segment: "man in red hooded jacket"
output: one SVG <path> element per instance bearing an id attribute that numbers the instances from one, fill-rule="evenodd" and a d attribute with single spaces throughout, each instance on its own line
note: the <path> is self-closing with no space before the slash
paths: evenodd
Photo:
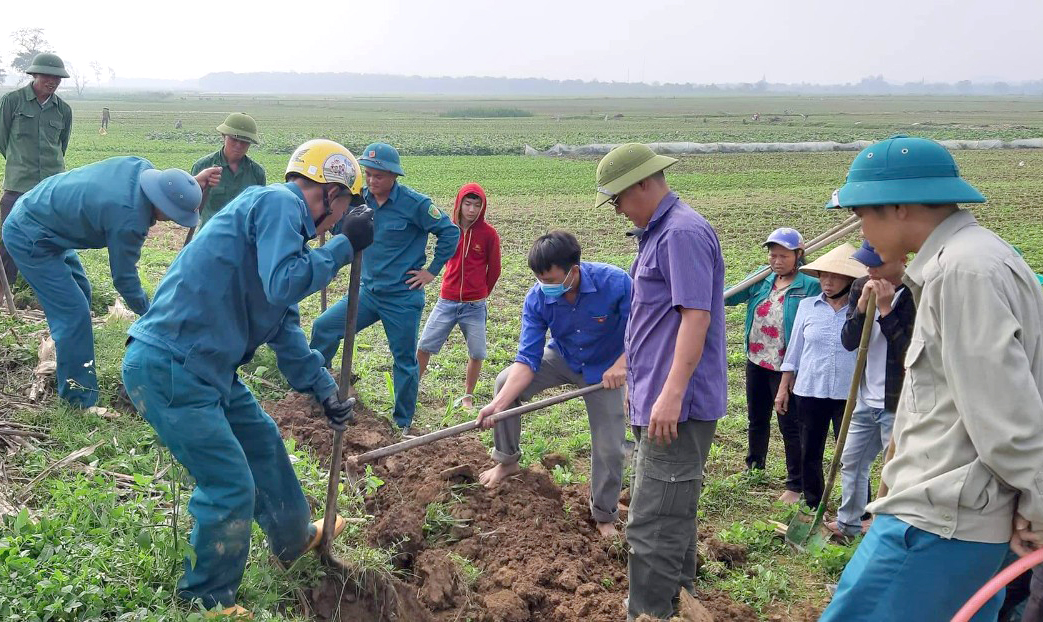
<path id="1" fill-rule="evenodd" d="M 439 299 L 429 315 L 419 342 L 417 356 L 421 377 L 425 372 L 431 355 L 439 352 L 455 325 L 459 325 L 466 343 L 469 358 L 465 376 L 465 393 L 461 401 L 465 408 L 473 408 L 473 394 L 486 354 L 487 299 L 501 274 L 500 240 L 496 229 L 485 221 L 487 201 L 483 188 L 478 183 L 469 183 L 462 186 L 458 192 L 452 218 L 461 231 L 456 253 L 446 264 Z"/>

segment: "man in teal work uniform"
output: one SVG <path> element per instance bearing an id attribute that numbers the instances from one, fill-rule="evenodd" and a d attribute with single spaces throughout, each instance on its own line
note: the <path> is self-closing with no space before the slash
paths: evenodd
<path id="1" fill-rule="evenodd" d="M 419 384 L 419 372 L 416 354 L 420 320 L 425 300 L 423 287 L 431 282 L 455 252 L 460 233 L 458 227 L 425 196 L 396 181 L 404 173 L 397 150 L 385 143 L 375 143 L 366 147 L 359 162 L 365 169 L 366 189 L 363 193 L 367 205 L 374 210 L 375 242 L 367 252 L 363 267 L 357 328 L 361 330 L 378 321 L 382 322 L 394 360 L 394 422 L 407 430 L 413 420 Z M 344 336 L 344 319 L 348 300 L 346 295 L 314 321 L 311 347 L 319 351 L 329 366 Z M 434 256 L 425 269 L 428 234 L 434 234 L 437 239 Z"/>
<path id="2" fill-rule="evenodd" d="M 114 157 L 47 178 L 19 198 L 3 226 L 3 241 L 42 305 L 56 348 L 58 394 L 77 407 L 88 408 L 97 403 L 98 391 L 90 310 L 91 288 L 76 249 L 107 248 L 113 284 L 132 311 L 142 316 L 149 308 L 149 301 L 138 277 L 137 264 L 148 230 L 158 220 L 170 220 L 190 228 L 199 220 L 195 212 L 201 196 L 200 183 L 206 183 L 205 175 L 194 178 L 181 169 L 156 170 L 148 160 L 135 157 Z"/>
<path id="3" fill-rule="evenodd" d="M 360 205 L 343 219 L 343 236 L 336 236 L 321 248 L 309 248 L 309 241 L 332 227 L 353 202 L 361 203 L 362 173 L 353 155 L 340 144 L 322 139 L 305 142 L 291 155 L 284 184 L 248 188 L 225 207 L 176 258 L 157 289 L 153 306 L 129 331 L 130 338 L 123 364 L 123 380 L 134 406 L 197 483 L 188 508 L 196 521 L 190 540 L 196 558 L 185 560 L 185 573 L 177 585 L 178 597 L 227 614 L 248 615 L 235 601 L 248 556 L 253 520 L 262 528 L 274 555 L 286 565 L 316 546 L 322 537 L 321 521 L 310 523 L 310 509 L 276 426 L 235 372 L 263 344 L 269 344 L 290 387 L 315 396 L 333 426 L 342 426 L 351 420 L 353 399 L 338 400 L 336 384 L 319 353 L 310 350 L 299 320 L 298 301 L 328 285 L 339 270 L 374 239 L 370 211 Z M 344 520 L 337 517 L 335 534 L 343 530 Z"/>
<path id="4" fill-rule="evenodd" d="M 63 78 L 69 77 L 62 60 L 53 53 L 37 54 L 26 71 L 33 79 L 27 86 L 9 92 L 0 99 L 0 152 L 6 160 L 2 196 L 0 200 L 0 225 L 8 217 L 17 198 L 29 190 L 43 179 L 65 170 L 64 156 L 69 143 L 72 123 L 72 108 L 55 92 Z M 5 246 L 0 243 L 0 260 L 9 282 L 13 285 L 18 270 Z"/>
<path id="5" fill-rule="evenodd" d="M 217 177 L 218 183 L 214 184 L 208 193 L 206 203 L 200 206 L 200 229 L 220 210 L 247 187 L 256 185 L 261 186 L 266 185 L 266 176 L 264 168 L 246 155 L 250 146 L 260 144 L 256 122 L 252 117 L 243 113 L 232 113 L 216 128 L 223 138 L 223 145 L 221 149 L 196 161 L 191 170 L 194 175 L 210 168 L 216 168 L 221 172 Z"/>

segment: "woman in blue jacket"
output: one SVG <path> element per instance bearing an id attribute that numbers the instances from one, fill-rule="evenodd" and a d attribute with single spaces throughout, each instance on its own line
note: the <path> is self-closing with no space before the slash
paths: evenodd
<path id="1" fill-rule="evenodd" d="M 783 227 L 772 232 L 764 243 L 772 273 L 765 279 L 726 299 L 726 305 L 731 306 L 743 303 L 748 304 L 745 327 L 747 409 L 749 422 L 747 468 L 764 470 L 769 445 L 772 410 L 782 375 L 781 369 L 797 309 L 802 300 L 820 294 L 821 289 L 817 279 L 798 270 L 804 259 L 804 240 L 796 229 Z M 789 503 L 798 501 L 802 488 L 800 477 L 801 467 L 800 431 L 795 417 L 779 413 L 777 419 L 783 439 L 787 466 L 786 491 L 779 500 Z"/>

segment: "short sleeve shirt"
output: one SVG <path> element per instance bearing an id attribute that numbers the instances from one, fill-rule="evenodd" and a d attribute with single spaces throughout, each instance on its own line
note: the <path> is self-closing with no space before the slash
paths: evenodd
<path id="1" fill-rule="evenodd" d="M 780 370 L 785 354 L 785 340 L 783 331 L 784 299 L 788 286 L 780 289 L 773 289 L 766 299 L 755 308 L 748 341 L 748 358 L 753 363 L 768 370 Z"/>

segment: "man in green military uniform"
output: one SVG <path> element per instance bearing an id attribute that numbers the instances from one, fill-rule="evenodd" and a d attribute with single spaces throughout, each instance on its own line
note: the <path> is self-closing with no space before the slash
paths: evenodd
<path id="1" fill-rule="evenodd" d="M 209 219 L 246 188 L 255 185 L 266 186 L 266 175 L 262 166 L 246 155 L 251 145 L 259 144 L 257 125 L 252 117 L 243 113 L 232 113 L 216 128 L 223 136 L 223 145 L 221 149 L 196 161 L 191 170 L 193 175 L 197 175 L 205 169 L 213 167 L 220 168 L 219 181 L 215 184 L 211 176 L 211 188 L 207 195 L 205 203 L 200 208 L 200 229 L 206 224 Z"/>
<path id="2" fill-rule="evenodd" d="M 33 79 L 28 85 L 5 94 L 0 101 L 0 152 L 6 160 L 2 196 L 0 200 L 0 224 L 6 219 L 18 197 L 32 188 L 43 179 L 65 170 L 64 156 L 70 139 L 72 120 L 72 108 L 55 93 L 61 80 L 69 77 L 61 58 L 51 53 L 41 53 L 36 55 L 26 71 Z M 9 282 L 13 284 L 18 268 L 0 242 L 0 260 Z"/>

